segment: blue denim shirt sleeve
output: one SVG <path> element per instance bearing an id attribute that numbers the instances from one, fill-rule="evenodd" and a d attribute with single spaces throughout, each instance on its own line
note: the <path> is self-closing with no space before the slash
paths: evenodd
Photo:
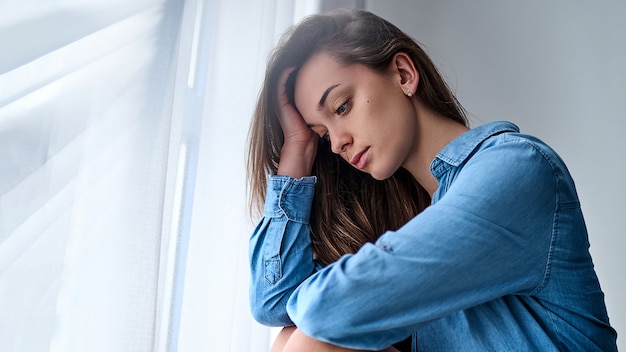
<path id="1" fill-rule="evenodd" d="M 287 309 L 291 318 L 304 333 L 317 339 L 345 347 L 367 349 L 383 349 L 413 333 L 423 324 L 508 294 L 529 294 L 540 289 L 547 279 L 554 217 L 557 200 L 555 175 L 551 164 L 536 147 L 520 138 L 498 137 L 499 142 L 489 145 L 489 140 L 459 168 L 443 162 L 440 167 L 451 168 L 439 180 L 439 187 L 444 196 L 397 231 L 390 231 L 380 237 L 376 244 L 366 244 L 355 255 L 346 255 L 337 262 L 316 273 L 298 287 L 289 300 Z"/>
<path id="2" fill-rule="evenodd" d="M 286 176 L 269 175 L 263 217 L 251 237 L 249 250 L 251 269 L 250 301 L 253 315 L 258 322 L 270 326 L 288 326 L 293 324 L 286 312 L 286 302 L 296 287 L 314 272 L 315 268 L 309 233 L 309 219 L 316 180 L 315 176 L 296 179 Z"/>

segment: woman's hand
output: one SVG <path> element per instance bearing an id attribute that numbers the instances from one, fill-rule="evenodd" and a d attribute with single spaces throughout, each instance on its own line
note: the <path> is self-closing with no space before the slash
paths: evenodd
<path id="1" fill-rule="evenodd" d="M 277 88 L 278 104 L 278 117 L 284 136 L 284 143 L 281 150 L 280 160 L 277 172 L 278 175 L 285 175 L 293 177 L 297 179 L 311 174 L 312 165 L 317 151 L 317 145 L 319 138 L 306 124 L 303 118 L 297 110 L 289 101 L 286 89 L 286 85 L 288 78 L 295 68 L 288 68 L 283 71 L 279 79 Z"/>

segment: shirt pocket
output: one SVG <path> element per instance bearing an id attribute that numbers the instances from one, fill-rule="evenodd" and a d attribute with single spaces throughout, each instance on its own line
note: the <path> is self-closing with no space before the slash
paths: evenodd
<path id="1" fill-rule="evenodd" d="M 264 242 L 264 276 L 267 282 L 272 285 L 279 281 L 282 277 L 282 262 L 280 256 L 280 250 L 287 225 L 288 220 L 284 216 L 280 218 L 273 218 L 270 222 L 267 233 L 278 237 L 273 240 Z"/>

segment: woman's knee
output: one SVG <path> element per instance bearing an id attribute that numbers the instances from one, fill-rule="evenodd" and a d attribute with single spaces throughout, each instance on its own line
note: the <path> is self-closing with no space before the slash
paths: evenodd
<path id="1" fill-rule="evenodd" d="M 287 328 L 284 328 L 279 334 L 270 352 L 342 352 L 366 352 L 363 350 L 357 350 L 345 348 L 329 344 L 312 338 L 306 335 L 300 330 L 294 327 Z M 395 348 L 390 347 L 380 352 L 398 352 Z"/>
<path id="2" fill-rule="evenodd" d="M 316 352 L 356 352 L 362 350 L 357 350 L 349 349 L 332 345 L 312 338 L 306 335 L 300 330 L 296 328 L 291 335 L 288 342 L 282 352 L 309 352 L 307 351 Z"/>
<path id="3" fill-rule="evenodd" d="M 274 342 L 270 350 L 270 352 L 279 352 L 283 351 L 284 348 L 292 334 L 296 329 L 295 325 L 290 327 L 284 327 L 279 333 L 274 341 Z"/>

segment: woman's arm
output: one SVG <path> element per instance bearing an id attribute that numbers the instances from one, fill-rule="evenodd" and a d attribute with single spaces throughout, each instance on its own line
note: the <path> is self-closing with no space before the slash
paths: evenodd
<path id="1" fill-rule="evenodd" d="M 286 311 L 287 300 L 298 285 L 312 274 L 315 270 L 308 223 L 316 180 L 314 176 L 297 179 L 287 176 L 277 176 L 273 175 L 269 178 L 263 218 L 250 238 L 250 256 L 251 274 L 250 297 L 252 313 L 256 320 L 265 325 L 272 326 L 286 326 L 293 325 Z"/>
<path id="2" fill-rule="evenodd" d="M 250 239 L 250 261 L 252 275 L 251 279 L 250 298 L 252 311 L 256 320 L 263 324 L 273 326 L 284 326 L 293 325 L 286 312 L 286 302 L 295 288 L 315 271 L 309 231 L 309 219 L 316 178 L 310 176 L 319 138 L 306 124 L 297 110 L 289 100 L 287 92 L 287 81 L 294 69 L 290 68 L 283 71 L 277 84 L 278 109 L 277 113 L 284 137 L 277 174 L 269 176 L 263 218 Z"/>
<path id="3" fill-rule="evenodd" d="M 398 230 L 383 235 L 375 244 L 366 244 L 355 255 L 347 255 L 314 275 L 297 288 L 288 303 L 289 314 L 299 328 L 309 336 L 341 346 L 371 349 L 382 348 L 409 335 L 424 323 L 505 295 L 518 292 L 527 293 L 542 283 L 551 239 L 556 187 L 553 170 L 540 152 L 524 141 L 517 143 L 506 143 L 483 150 L 464 167 L 443 198 Z"/>

